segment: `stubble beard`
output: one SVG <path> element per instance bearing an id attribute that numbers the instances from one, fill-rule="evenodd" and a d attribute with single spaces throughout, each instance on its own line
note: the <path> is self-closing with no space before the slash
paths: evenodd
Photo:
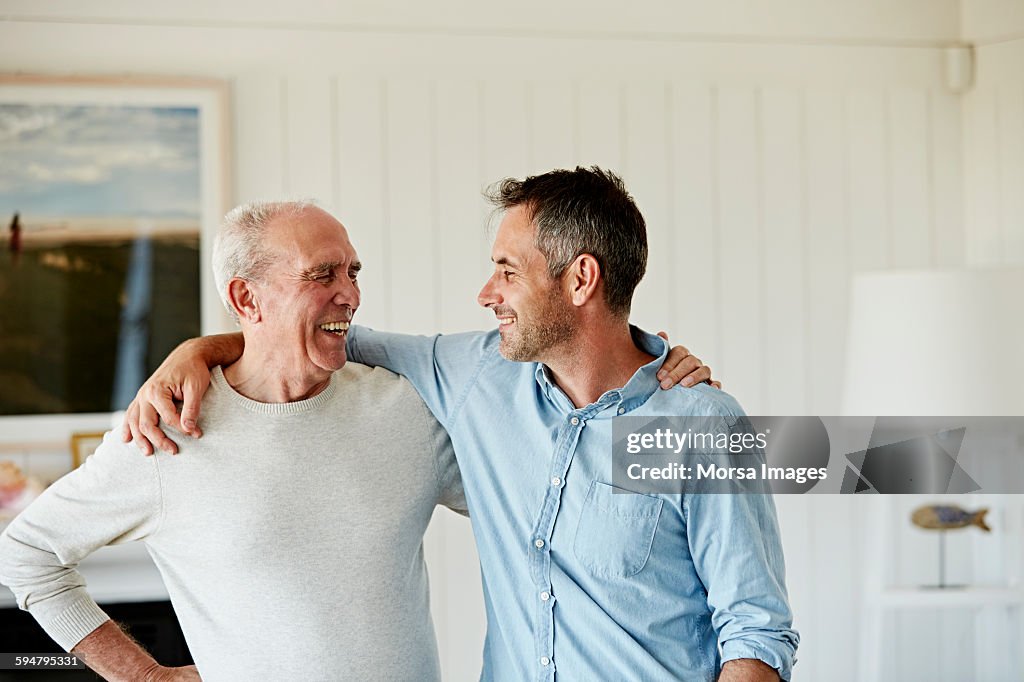
<path id="1" fill-rule="evenodd" d="M 543 307 L 531 316 L 536 322 L 523 324 L 518 315 L 514 324 L 515 331 L 513 335 L 502 338 L 499 350 L 506 359 L 517 362 L 543 362 L 545 354 L 553 348 L 570 340 L 574 333 L 574 324 L 570 306 L 561 299 L 558 291 L 553 287 L 544 302 Z"/>

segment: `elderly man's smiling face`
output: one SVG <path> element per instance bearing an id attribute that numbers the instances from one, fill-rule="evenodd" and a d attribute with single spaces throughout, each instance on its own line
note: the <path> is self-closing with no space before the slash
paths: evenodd
<path id="1" fill-rule="evenodd" d="M 320 377 L 340 369 L 346 362 L 345 346 L 348 327 L 361 300 L 357 277 L 361 264 L 342 224 L 320 208 L 309 208 L 296 215 L 278 217 L 267 226 L 265 247 L 275 256 L 262 281 L 254 286 L 260 307 L 260 333 L 274 340 L 281 359 L 286 361 L 285 371 L 310 378 Z"/>

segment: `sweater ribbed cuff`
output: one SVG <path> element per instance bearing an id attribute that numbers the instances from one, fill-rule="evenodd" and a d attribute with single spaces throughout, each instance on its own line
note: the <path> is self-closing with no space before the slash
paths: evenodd
<path id="1" fill-rule="evenodd" d="M 64 650 L 69 652 L 84 638 L 110 618 L 91 598 L 84 596 L 76 601 L 59 615 L 48 623 L 41 623 L 44 629 Z"/>

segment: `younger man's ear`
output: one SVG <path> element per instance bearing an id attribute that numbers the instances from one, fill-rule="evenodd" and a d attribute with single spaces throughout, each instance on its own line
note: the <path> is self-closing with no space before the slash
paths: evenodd
<path id="1" fill-rule="evenodd" d="M 590 254 L 581 254 L 573 261 L 567 269 L 569 290 L 572 303 L 578 307 L 587 303 L 597 292 L 600 280 L 601 270 L 596 258 Z"/>

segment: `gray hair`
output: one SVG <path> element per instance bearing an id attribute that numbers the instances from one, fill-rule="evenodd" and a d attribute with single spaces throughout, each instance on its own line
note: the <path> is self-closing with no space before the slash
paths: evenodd
<path id="1" fill-rule="evenodd" d="M 619 317 L 628 318 L 633 293 L 645 273 L 648 251 L 645 220 L 621 178 L 613 172 L 594 166 L 588 168 L 578 167 L 574 170 L 558 169 L 522 180 L 508 178 L 490 187 L 485 194 L 496 208 L 507 210 L 517 206 L 526 207 L 529 218 L 536 226 L 535 245 L 547 260 L 549 278 L 558 278 L 580 254 L 591 254 L 599 263 L 604 281 L 604 296 L 609 309 Z"/>
<path id="2" fill-rule="evenodd" d="M 234 278 L 257 282 L 262 282 L 266 270 L 273 261 L 274 255 L 265 248 L 264 230 L 272 221 L 283 216 L 294 217 L 311 208 L 317 207 L 313 201 L 256 201 L 241 205 L 233 209 L 224 217 L 214 242 L 212 262 L 215 282 L 219 296 L 232 318 L 237 322 L 238 317 L 228 298 L 227 285 Z"/>

